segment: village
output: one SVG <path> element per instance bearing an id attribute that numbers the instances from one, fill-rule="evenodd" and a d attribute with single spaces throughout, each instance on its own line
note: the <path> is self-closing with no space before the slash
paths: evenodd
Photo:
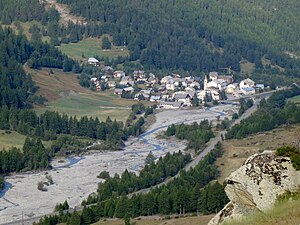
<path id="1" fill-rule="evenodd" d="M 96 88 L 96 90 L 102 90 L 104 86 L 110 89 L 114 89 L 114 94 L 121 96 L 122 98 L 133 99 L 138 101 L 142 100 L 152 102 L 157 104 L 158 108 L 163 109 L 177 109 L 183 107 L 197 106 L 208 102 L 212 102 L 215 104 L 222 100 L 232 100 L 262 92 L 265 88 L 265 84 L 257 84 L 252 80 L 248 78 L 243 80 L 238 83 L 233 80 L 233 75 L 221 75 L 217 72 L 211 72 L 203 77 L 192 76 L 184 77 L 178 74 L 172 74 L 164 76 L 160 79 L 154 74 L 139 70 L 134 71 L 131 76 L 120 70 L 115 71 L 111 66 L 105 66 L 101 69 L 103 75 L 96 77 L 92 77 L 91 81 Z M 88 64 L 96 66 L 99 66 L 99 61 L 94 58 L 89 58 Z"/>

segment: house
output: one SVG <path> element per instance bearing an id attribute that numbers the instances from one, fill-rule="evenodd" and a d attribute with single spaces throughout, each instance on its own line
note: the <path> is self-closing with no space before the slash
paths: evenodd
<path id="1" fill-rule="evenodd" d="M 218 75 L 217 80 L 222 81 L 229 84 L 233 83 L 233 76 L 219 76 Z"/>
<path id="2" fill-rule="evenodd" d="M 134 88 L 132 87 L 127 87 L 122 89 L 126 92 L 134 93 L 132 92 L 134 92 Z"/>
<path id="3" fill-rule="evenodd" d="M 150 95 L 149 95 L 145 93 L 137 93 L 136 95 L 135 93 L 134 100 L 149 100 L 150 99 Z"/>
<path id="4" fill-rule="evenodd" d="M 107 81 L 108 87 L 115 87 L 116 86 L 116 82 L 112 81 L 108 81 L 108 83 Z"/>
<path id="5" fill-rule="evenodd" d="M 99 66 L 100 62 L 95 58 L 91 57 L 88 59 L 88 62 L 90 65 Z"/>
<path id="6" fill-rule="evenodd" d="M 213 81 L 219 80 L 218 79 L 218 72 L 210 72 L 209 75 L 209 79 Z"/>
<path id="7" fill-rule="evenodd" d="M 255 88 L 263 90 L 265 88 L 264 84 L 257 84 L 256 83 Z"/>
<path id="8" fill-rule="evenodd" d="M 171 90 L 171 91 L 175 90 L 175 86 L 174 82 L 170 81 L 170 82 L 166 84 L 166 88 L 167 90 Z"/>
<path id="9" fill-rule="evenodd" d="M 91 82 L 96 83 L 98 80 L 98 78 L 94 77 L 90 79 Z"/>
<path id="10" fill-rule="evenodd" d="M 210 89 L 212 90 L 201 90 L 197 92 L 197 98 L 203 101 L 206 100 L 220 100 L 220 95 L 218 91 L 216 90 Z"/>
<path id="11" fill-rule="evenodd" d="M 246 87 L 248 88 L 244 88 L 240 89 L 243 94 L 246 95 L 250 95 L 255 94 L 255 88 L 251 87 Z"/>
<path id="12" fill-rule="evenodd" d="M 128 85 L 133 85 L 134 83 L 131 77 L 129 76 L 125 76 L 121 78 L 120 86 L 121 85 L 125 86 Z"/>
<path id="13" fill-rule="evenodd" d="M 145 77 L 145 72 L 143 71 L 138 70 L 133 72 L 134 79 L 136 79 L 140 77 Z"/>
<path id="14" fill-rule="evenodd" d="M 113 74 L 113 70 L 114 71 L 112 67 L 108 66 L 106 66 L 101 69 L 105 74 Z"/>
<path id="15" fill-rule="evenodd" d="M 123 89 L 115 89 L 114 92 L 114 94 L 119 95 L 121 95 L 123 91 Z"/>
<path id="16" fill-rule="evenodd" d="M 252 80 L 248 78 L 243 80 L 242 80 L 239 85 L 239 86 L 241 90 L 245 88 L 253 88 L 255 84 L 256 83 Z"/>
<path id="17" fill-rule="evenodd" d="M 226 88 L 226 93 L 228 94 L 232 94 L 237 90 L 238 86 L 238 84 L 236 83 L 232 84 L 229 84 Z"/>
<path id="18" fill-rule="evenodd" d="M 170 76 L 166 76 L 161 79 L 161 84 L 166 84 L 171 82 L 174 83 L 175 81 L 176 80 L 172 77 Z"/>
<path id="19" fill-rule="evenodd" d="M 159 102 L 161 98 L 161 96 L 151 96 L 150 98 L 150 102 Z"/>
<path id="20" fill-rule="evenodd" d="M 182 105 L 184 103 L 180 102 L 161 102 L 159 106 L 160 109 L 179 109 Z"/>
<path id="21" fill-rule="evenodd" d="M 125 72 L 123 71 L 117 70 L 119 71 L 115 71 L 114 74 L 114 78 L 120 78 L 125 76 Z"/>
<path id="22" fill-rule="evenodd" d="M 214 100 L 218 100 L 216 101 L 220 100 L 220 93 L 218 91 L 214 90 L 209 90 L 209 93 L 213 101 Z"/>
<path id="23" fill-rule="evenodd" d="M 184 78 L 176 78 L 175 83 L 174 81 L 174 86 L 177 87 L 182 87 L 180 86 L 186 87 L 187 85 L 186 79 Z"/>
<path id="24" fill-rule="evenodd" d="M 177 92 L 175 93 L 174 93 L 172 97 L 175 101 L 176 102 L 181 102 L 185 105 L 188 105 L 189 106 L 191 102 L 191 100 L 193 96 L 190 96 L 188 93 L 184 92 Z"/>

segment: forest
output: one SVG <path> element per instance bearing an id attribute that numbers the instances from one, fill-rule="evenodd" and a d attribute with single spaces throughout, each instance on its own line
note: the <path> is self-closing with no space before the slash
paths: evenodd
<path id="1" fill-rule="evenodd" d="M 214 137 L 213 131 L 211 129 L 211 125 L 209 121 L 208 120 L 204 120 L 199 123 L 195 122 L 191 125 L 182 124 L 178 125 L 173 124 L 167 128 L 167 131 L 165 132 L 167 137 L 170 136 L 174 136 L 179 139 L 182 140 L 187 140 L 188 144 L 187 148 L 193 149 L 197 152 L 201 152 L 205 145 L 212 137 Z"/>
<path id="2" fill-rule="evenodd" d="M 46 169 L 50 167 L 49 159 L 50 160 L 48 151 L 43 145 L 40 139 L 33 139 L 27 138 L 22 149 L 23 150 L 18 149 L 14 147 L 5 151 L 0 151 L 0 174 L 7 174 L 13 172 L 18 172 L 26 170 L 31 170 Z"/>
<path id="3" fill-rule="evenodd" d="M 32 40 L 41 35 L 50 37 L 50 43 L 55 46 L 63 43 L 76 42 L 88 37 L 99 37 L 104 34 L 110 34 L 113 38 L 113 44 L 120 46 L 125 44 L 130 51 L 130 57 L 122 57 L 109 64 L 128 63 L 139 60 L 145 69 L 166 70 L 182 70 L 194 73 L 222 70 L 229 68 L 236 72 L 240 72 L 240 61 L 246 60 L 255 64 L 257 73 L 279 73 L 294 77 L 299 77 L 300 71 L 300 62 L 286 53 L 298 54 L 300 49 L 299 40 L 299 5 L 297 0 L 290 0 L 283 5 L 279 0 L 265 1 L 216 0 L 182 1 L 167 1 L 163 2 L 156 0 L 150 2 L 143 0 L 114 1 L 104 0 L 100 1 L 94 0 L 81 1 L 73 0 L 58 0 L 59 3 L 68 4 L 73 14 L 85 17 L 88 23 L 84 25 L 69 23 L 65 25 L 59 24 L 59 13 L 53 8 L 46 11 L 37 0 L 19 0 L 15 2 L 5 0 L 0 3 L 2 7 L 0 10 L 2 23 L 9 24 L 16 20 L 24 22 L 35 20 L 41 23 L 42 27 L 31 25 Z M 277 65 L 283 67 L 285 71 L 270 70 L 271 66 Z M 263 65 L 262 58 L 271 60 L 270 65 Z M 20 15 L 21 9 L 24 14 Z"/>
<path id="4" fill-rule="evenodd" d="M 259 108 L 255 113 L 244 120 L 239 124 L 234 126 L 227 132 L 226 137 L 227 139 L 231 139 L 235 138 L 240 139 L 259 132 L 268 131 L 278 127 L 282 125 L 289 125 L 294 124 L 300 122 L 300 107 L 291 102 L 288 102 L 287 99 L 295 96 L 300 95 L 300 88 L 295 86 L 290 89 L 284 90 L 276 92 L 267 100 L 263 99 L 260 103 Z"/>
<path id="5" fill-rule="evenodd" d="M 124 191 L 120 196 L 120 192 L 114 193 L 106 201 L 99 201 L 95 204 L 85 207 L 80 213 L 76 212 L 67 214 L 61 213 L 55 216 L 47 216 L 40 220 L 39 225 L 54 224 L 64 222 L 68 224 L 90 224 L 104 218 L 110 218 L 114 217 L 121 218 L 144 216 L 149 215 L 162 214 L 166 215 L 174 213 L 181 214 L 196 212 L 205 213 L 213 213 L 223 208 L 228 201 L 228 199 L 224 191 L 224 186 L 216 182 L 208 183 L 218 177 L 219 172 L 217 168 L 214 164 L 215 160 L 222 155 L 223 149 L 219 142 L 213 151 L 208 154 L 196 167 L 188 171 L 181 170 L 180 175 L 167 184 L 161 187 L 153 189 L 147 194 L 134 194 L 129 198 Z M 130 178 L 129 173 L 125 171 L 121 178 L 112 178 L 118 180 L 123 179 L 130 183 Z M 55 208 L 59 209 L 66 209 L 67 203 L 62 203 Z M 107 191 L 105 193 L 115 186 L 110 186 L 106 187 Z"/>
<path id="6" fill-rule="evenodd" d="M 191 1 L 168 1 L 162 2 L 157 0 L 149 2 L 144 0 L 112 1 L 105 0 L 101 1 L 91 0 L 86 1 L 68 0 L 59 0 L 59 2 L 70 5 L 72 14 L 83 16 L 96 26 L 101 23 L 99 30 L 113 36 L 115 45 L 123 45 L 124 40 L 131 52 L 130 60 L 139 59 L 146 68 L 165 69 L 183 69 L 189 71 L 209 71 L 229 67 L 238 72 L 240 68 L 239 63 L 243 58 L 254 63 L 258 69 L 262 68 L 261 58 L 265 56 L 273 61 L 272 62 L 295 72 L 299 70 L 299 61 L 291 59 L 284 55 L 283 51 L 299 52 L 300 47 L 298 41 L 300 33 L 298 28 L 300 19 L 298 14 L 299 6 L 296 0 L 290 0 L 283 6 L 280 0 L 264 1 L 243 1 L 233 0 L 211 1 L 207 0 Z"/>

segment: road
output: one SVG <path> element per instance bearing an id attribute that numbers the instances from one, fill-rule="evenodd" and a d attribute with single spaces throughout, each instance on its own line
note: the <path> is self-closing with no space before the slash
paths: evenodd
<path id="1" fill-rule="evenodd" d="M 226 131 L 221 131 L 213 138 L 207 143 L 207 145 L 203 151 L 193 159 L 193 161 L 186 165 L 184 169 L 184 170 L 189 171 L 190 169 L 195 167 L 207 154 L 213 150 L 215 146 L 218 142 L 222 142 L 222 136 L 224 137 L 226 133 Z M 232 123 L 231 127 L 237 124 L 238 124 L 244 119 L 248 117 L 257 110 L 257 107 L 261 99 L 262 98 L 255 100 L 253 106 L 247 110 L 244 114 Z M 134 194 L 143 194 L 147 193 L 152 189 L 165 185 L 180 175 L 180 171 L 178 174 L 173 177 L 169 178 L 163 182 L 159 184 L 152 187 L 140 190 L 135 192 L 128 195 L 130 197 Z M 268 93 L 264 93 L 259 96 L 265 98 L 266 98 L 270 97 L 273 92 L 274 91 Z"/>

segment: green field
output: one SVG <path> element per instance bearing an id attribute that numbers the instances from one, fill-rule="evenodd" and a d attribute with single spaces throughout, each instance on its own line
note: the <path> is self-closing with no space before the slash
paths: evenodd
<path id="1" fill-rule="evenodd" d="M 294 96 L 294 97 L 289 99 L 289 101 L 291 101 L 298 105 L 300 105 L 300 95 L 296 96 Z"/>
<path id="2" fill-rule="evenodd" d="M 111 93 L 106 95 L 96 95 L 98 94 L 93 95 L 84 93 L 79 93 L 73 96 L 64 97 L 54 101 L 50 102 L 46 107 L 38 108 L 36 109 L 39 114 L 45 111 L 45 110 L 56 111 L 67 114 L 71 116 L 77 115 L 77 117 L 86 116 L 98 117 L 102 120 L 105 120 L 109 116 L 114 119 L 125 121 L 130 113 L 130 107 L 132 103 L 127 106 L 123 104 L 127 102 L 125 100 L 122 105 L 117 103 L 119 99 Z"/>
<path id="3" fill-rule="evenodd" d="M 84 61 L 88 59 L 90 57 L 94 57 L 95 55 L 107 57 L 111 58 L 115 58 L 119 56 L 128 56 L 129 54 L 128 50 L 127 49 L 121 50 L 124 48 L 120 46 L 112 46 L 112 49 L 107 50 L 103 50 L 101 47 L 101 39 L 97 38 L 88 38 L 76 43 L 62 44 L 59 48 L 62 52 L 71 57 L 78 60 Z"/>
<path id="4" fill-rule="evenodd" d="M 0 152 L 3 148 L 8 149 L 13 146 L 18 148 L 22 148 L 24 144 L 26 137 L 26 136 L 13 131 L 8 133 L 2 130 L 0 130 Z M 46 147 L 50 147 L 51 143 L 51 141 L 43 141 L 43 143 Z"/>

